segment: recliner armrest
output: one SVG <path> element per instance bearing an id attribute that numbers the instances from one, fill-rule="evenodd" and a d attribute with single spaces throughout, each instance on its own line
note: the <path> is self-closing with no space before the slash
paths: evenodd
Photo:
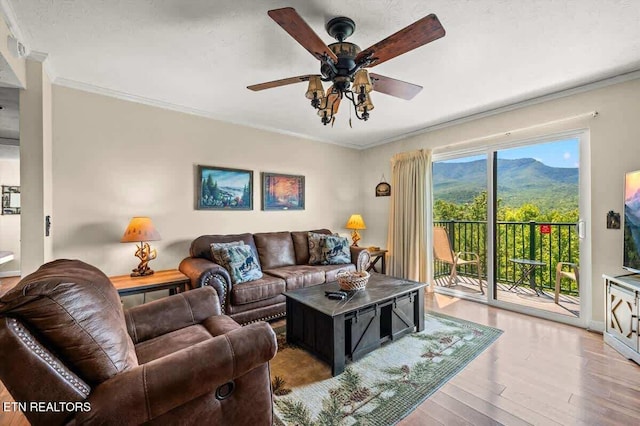
<path id="1" fill-rule="evenodd" d="M 358 271 L 366 271 L 370 263 L 371 259 L 370 253 L 369 253 L 368 249 L 364 247 L 360 247 L 350 246 L 351 258 L 351 263 L 355 264 Z"/>
<path id="2" fill-rule="evenodd" d="M 194 257 L 189 257 L 182 260 L 179 266 L 179 270 L 184 274 L 190 278 L 190 288 L 194 289 L 205 286 L 210 286 L 214 288 L 218 295 L 222 313 L 226 313 L 226 309 L 230 302 L 230 295 L 232 284 L 231 279 L 227 270 L 218 264 L 207 259 Z"/>
<path id="3" fill-rule="evenodd" d="M 275 334 L 269 324 L 263 322 L 252 324 L 229 332 L 123 372 L 97 386 L 87 400 L 91 405 L 91 411 L 77 414 L 75 419 L 77 423 L 92 422 L 99 424 L 141 424 L 152 420 L 203 395 L 213 392 L 220 386 L 266 363 L 275 356 L 277 346 Z"/>
<path id="4" fill-rule="evenodd" d="M 171 296 L 125 310 L 125 318 L 128 332 L 135 344 L 180 329 L 197 324 L 212 316 L 221 314 L 220 305 L 216 291 L 209 287 L 204 287 Z"/>

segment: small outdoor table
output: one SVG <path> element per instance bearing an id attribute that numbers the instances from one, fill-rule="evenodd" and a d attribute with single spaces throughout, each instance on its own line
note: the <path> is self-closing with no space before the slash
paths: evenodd
<path id="1" fill-rule="evenodd" d="M 530 287 L 535 291 L 536 295 L 540 296 L 537 288 L 535 281 L 535 277 L 532 275 L 536 267 L 542 267 L 548 265 L 544 262 L 536 261 L 537 260 L 523 259 L 513 258 L 508 260 L 516 264 L 520 268 L 521 272 L 521 277 L 508 289 L 510 290 L 524 283 L 528 278 Z"/>

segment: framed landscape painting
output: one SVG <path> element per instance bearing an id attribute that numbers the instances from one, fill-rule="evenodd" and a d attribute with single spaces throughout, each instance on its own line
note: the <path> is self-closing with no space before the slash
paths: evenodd
<path id="1" fill-rule="evenodd" d="M 253 171 L 209 166 L 197 165 L 197 174 L 196 209 L 201 210 L 253 210 Z"/>
<path id="2" fill-rule="evenodd" d="M 297 175 L 288 175 L 262 172 L 262 210 L 305 210 L 305 177 Z"/>

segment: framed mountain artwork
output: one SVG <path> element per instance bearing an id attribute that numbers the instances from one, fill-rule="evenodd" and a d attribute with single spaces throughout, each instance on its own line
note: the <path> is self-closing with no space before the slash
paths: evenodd
<path id="1" fill-rule="evenodd" d="M 253 171 L 247 170 L 198 165 L 197 168 L 196 210 L 253 210 Z"/>
<path id="2" fill-rule="evenodd" d="M 290 175 L 264 172 L 261 174 L 262 180 L 262 210 L 305 210 L 305 177 L 298 175 Z"/>

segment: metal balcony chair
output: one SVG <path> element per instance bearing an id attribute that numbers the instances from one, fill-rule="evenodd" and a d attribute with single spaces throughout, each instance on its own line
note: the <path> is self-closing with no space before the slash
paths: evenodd
<path id="1" fill-rule="evenodd" d="M 579 291 L 579 268 L 577 264 L 568 262 L 558 262 L 556 266 L 556 276 L 555 291 L 554 302 L 558 305 L 560 290 L 561 280 L 563 277 L 575 281 Z M 571 270 L 564 270 L 563 267 L 569 267 Z"/>
<path id="2" fill-rule="evenodd" d="M 439 227 L 433 227 L 433 240 L 434 258 L 450 265 L 451 270 L 448 281 L 449 288 L 457 279 L 457 267 L 469 264 L 475 264 L 478 275 L 478 284 L 483 295 L 484 293 L 481 277 L 481 267 L 480 258 L 478 254 L 474 252 L 453 252 L 448 234 L 445 228 Z M 463 256 L 468 257 L 466 259 L 461 256 Z"/>

